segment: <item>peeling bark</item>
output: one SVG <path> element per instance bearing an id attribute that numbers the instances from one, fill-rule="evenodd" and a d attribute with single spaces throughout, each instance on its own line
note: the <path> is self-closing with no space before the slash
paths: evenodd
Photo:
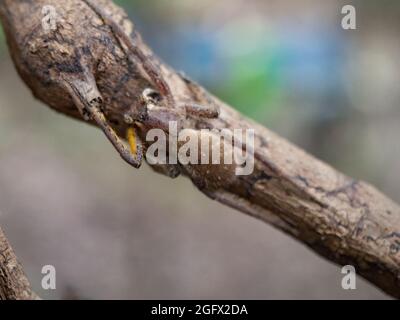
<path id="1" fill-rule="evenodd" d="M 124 12 L 108 0 L 98 0 L 98 5 L 134 39 L 135 44 L 157 72 L 156 76 L 169 85 L 176 106 L 189 101 L 202 105 L 216 105 L 221 112 L 217 119 L 198 119 L 190 125 L 195 130 L 206 128 L 255 129 L 255 169 L 253 174 L 239 177 L 228 174 L 223 166 L 198 165 L 181 167 L 181 173 L 189 177 L 198 188 L 209 197 L 273 225 L 305 244 L 321 255 L 338 264 L 353 264 L 358 273 L 392 296 L 400 298 L 400 207 L 369 184 L 349 178 L 260 125 L 244 117 L 199 86 L 160 61 L 142 41 Z M 56 110 L 80 120 L 81 116 L 65 88 L 64 80 L 96 86 L 104 102 L 104 110 L 116 133 L 123 135 L 128 127 L 124 120 L 124 113 L 138 111 L 140 104 L 139 98 L 145 88 L 153 87 L 153 82 L 142 61 L 128 59 L 126 47 L 103 20 L 82 0 L 61 1 L 57 0 L 44 0 L 26 1 L 4 0 L 0 2 L 0 14 L 7 37 L 10 52 L 20 76 L 31 89 L 34 96 Z M 42 6 L 51 4 L 56 8 L 58 15 L 57 30 L 47 33 L 41 28 Z M 154 170 L 165 172 L 164 168 L 155 167 Z M 147 129 L 142 127 L 141 136 L 145 135 Z"/>

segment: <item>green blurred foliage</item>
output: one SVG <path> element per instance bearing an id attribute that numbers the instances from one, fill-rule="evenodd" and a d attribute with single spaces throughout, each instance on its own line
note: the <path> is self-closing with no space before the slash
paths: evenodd
<path id="1" fill-rule="evenodd" d="M 0 54 L 2 53 L 5 47 L 5 38 L 3 29 L 1 23 L 0 26 Z"/>
<path id="2" fill-rule="evenodd" d="M 266 117 L 274 111 L 274 106 L 276 106 L 280 96 L 280 92 L 281 84 L 278 71 L 277 60 L 273 53 L 269 57 L 264 51 L 260 50 L 251 54 L 235 57 L 230 63 L 230 70 L 225 83 L 219 87 L 217 94 L 224 100 L 233 105 L 241 112 L 253 118 Z"/>

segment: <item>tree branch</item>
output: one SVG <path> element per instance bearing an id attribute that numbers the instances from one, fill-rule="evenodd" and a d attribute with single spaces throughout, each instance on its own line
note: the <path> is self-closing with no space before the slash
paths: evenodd
<path id="1" fill-rule="evenodd" d="M 183 174 L 189 177 L 198 188 L 209 197 L 273 225 L 287 233 L 335 263 L 354 265 L 358 273 L 389 294 L 400 298 L 400 207 L 369 184 L 349 178 L 260 125 L 244 117 L 227 105 L 211 95 L 198 85 L 187 79 L 160 61 L 142 41 L 124 12 L 108 0 L 97 1 L 99 7 L 127 32 L 132 36 L 137 50 L 143 54 L 142 59 L 127 59 L 127 51 L 119 36 L 82 0 L 59 1 L 55 0 L 17 1 L 3 0 L 0 4 L 0 13 L 12 57 L 19 73 L 36 97 L 58 111 L 81 120 L 81 116 L 65 88 L 65 81 L 97 87 L 103 99 L 107 115 L 117 134 L 123 135 L 128 127 L 123 120 L 124 113 L 139 105 L 143 90 L 153 85 L 155 78 L 167 84 L 176 103 L 193 102 L 205 106 L 215 105 L 221 110 L 218 119 L 202 119 L 192 123 L 194 131 L 202 128 L 255 129 L 255 169 L 252 175 L 237 177 L 221 165 L 181 166 Z M 47 33 L 41 26 L 43 5 L 50 5 L 56 8 L 58 18 L 57 30 Z M 145 66 L 151 65 L 155 73 L 150 78 Z M 145 135 L 147 129 L 142 127 L 141 134 Z M 159 171 L 166 168 L 154 167 Z"/>
<path id="2" fill-rule="evenodd" d="M 18 261 L 2 229 L 0 227 L 0 300 L 21 300 L 38 299 L 37 295 L 31 290 L 29 282 L 24 273 L 21 265 Z"/>

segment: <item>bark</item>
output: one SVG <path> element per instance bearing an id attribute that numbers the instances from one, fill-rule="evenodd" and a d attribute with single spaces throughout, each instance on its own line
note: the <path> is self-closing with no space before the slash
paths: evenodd
<path id="1" fill-rule="evenodd" d="M 273 225 L 305 244 L 326 258 L 341 265 L 350 264 L 355 266 L 358 273 L 392 296 L 400 298 L 400 207 L 368 183 L 347 177 L 330 166 L 315 158 L 264 127 L 246 118 L 199 86 L 160 61 L 142 41 L 124 12 L 108 0 L 97 1 L 98 5 L 132 37 L 136 46 L 157 72 L 156 76 L 168 84 L 175 102 L 193 102 L 197 104 L 218 106 L 221 115 L 216 119 L 199 119 L 193 122 L 191 127 L 195 130 L 206 128 L 255 129 L 255 169 L 253 175 L 237 177 L 227 167 L 214 165 L 181 166 L 181 172 L 190 178 L 199 189 L 209 197 Z M 96 85 L 103 99 L 107 116 L 117 133 L 121 135 L 128 129 L 122 118 L 124 114 L 140 105 L 139 98 L 145 88 L 152 87 L 154 77 L 149 77 L 142 60 L 128 60 L 126 47 L 107 25 L 83 0 L 44 0 L 26 1 L 4 0 L 0 2 L 0 13 L 12 58 L 20 75 L 36 97 L 54 109 L 67 115 L 82 120 L 81 116 L 65 88 L 64 81 Z M 43 5 L 54 5 L 58 15 L 57 30 L 47 34 L 41 26 Z M 144 127 L 141 135 L 147 133 Z"/>
<path id="2" fill-rule="evenodd" d="M 36 299 L 38 298 L 35 293 L 31 290 L 29 282 L 24 273 L 21 265 L 18 261 L 6 237 L 1 228 L 0 229 L 0 300 L 23 300 Z"/>

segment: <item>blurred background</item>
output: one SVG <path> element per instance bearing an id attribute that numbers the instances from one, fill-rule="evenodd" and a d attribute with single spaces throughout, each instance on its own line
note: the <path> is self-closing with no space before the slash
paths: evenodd
<path id="1" fill-rule="evenodd" d="M 322 259 L 297 242 L 261 222 L 211 201 L 201 194 L 185 179 L 172 180 L 154 173 L 146 166 L 136 171 L 122 161 L 100 131 L 56 113 L 35 100 L 17 76 L 0 32 L 0 221 L 27 273 L 36 292 L 44 298 L 199 299 L 288 299 L 387 298 L 384 294 L 361 279 L 357 283 L 357 291 L 342 291 L 340 268 Z M 395 0 L 373 1 L 205 0 L 128 0 L 116 1 L 126 9 L 146 41 L 167 63 L 184 72 L 249 117 L 253 118 L 349 175 L 369 181 L 395 200 L 400 200 L 400 109 L 398 105 L 400 100 L 400 2 Z M 55 265 L 57 272 L 57 290 L 44 291 L 41 287 L 41 267 L 48 264 Z M 341 9 L 344 4 L 353 4 L 357 11 L 357 30 L 343 30 Z"/>

